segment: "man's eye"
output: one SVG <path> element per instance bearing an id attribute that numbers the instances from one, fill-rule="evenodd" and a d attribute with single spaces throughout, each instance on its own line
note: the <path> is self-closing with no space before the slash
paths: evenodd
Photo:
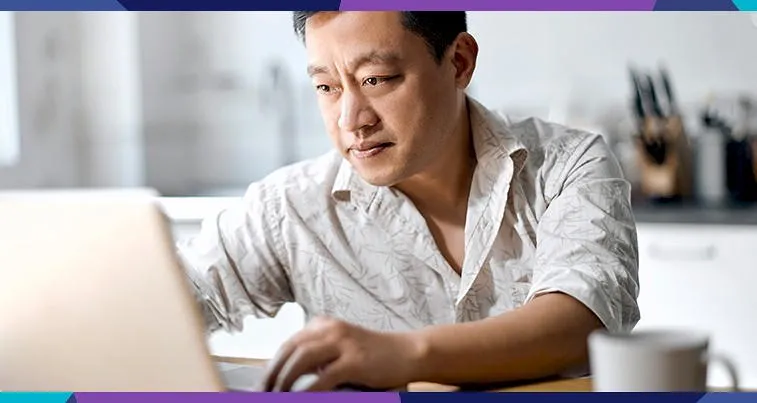
<path id="1" fill-rule="evenodd" d="M 393 76 L 377 77 L 373 76 L 375 77 L 369 77 L 363 80 L 363 85 L 366 86 L 375 86 L 384 84 L 395 79 L 399 77 L 400 76 Z"/>
<path id="2" fill-rule="evenodd" d="M 316 88 L 317 91 L 324 93 L 329 93 L 331 89 L 328 85 L 317 85 Z"/>

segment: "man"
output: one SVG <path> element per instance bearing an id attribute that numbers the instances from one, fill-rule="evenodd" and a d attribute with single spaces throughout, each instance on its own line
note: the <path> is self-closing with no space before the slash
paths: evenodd
<path id="1" fill-rule="evenodd" d="M 388 389 L 416 381 L 463 384 L 532 379 L 567 372 L 587 363 L 586 339 L 590 332 L 603 327 L 615 332 L 632 330 L 639 318 L 636 231 L 630 204 L 630 188 L 602 137 L 531 119 L 513 124 L 493 113 L 464 93 L 475 71 L 478 43 L 466 30 L 465 12 L 295 12 L 293 25 L 304 41 L 309 61 L 308 69 L 335 152 L 283 168 L 250 186 L 242 203 L 206 223 L 200 237 L 178 248 L 205 307 L 210 329 L 238 329 L 246 315 L 274 316 L 281 305 L 292 300 L 302 305 L 311 322 L 283 345 L 270 364 L 263 390 L 288 391 L 304 374 L 318 374 L 308 388 L 324 391 L 346 383 Z"/>

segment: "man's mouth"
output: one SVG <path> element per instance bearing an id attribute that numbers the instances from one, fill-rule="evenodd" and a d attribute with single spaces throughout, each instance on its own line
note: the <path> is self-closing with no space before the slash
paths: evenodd
<path id="1" fill-rule="evenodd" d="M 362 159 L 366 159 L 378 155 L 386 149 L 394 145 L 394 143 L 388 142 L 363 142 L 365 143 L 354 144 L 349 150 L 352 155 L 357 158 Z"/>

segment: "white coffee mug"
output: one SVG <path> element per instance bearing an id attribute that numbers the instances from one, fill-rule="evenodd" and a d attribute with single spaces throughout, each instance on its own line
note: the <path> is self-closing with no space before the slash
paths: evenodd
<path id="1" fill-rule="evenodd" d="M 604 330 L 591 333 L 588 342 L 593 389 L 600 392 L 639 392 L 706 391 L 708 363 L 716 361 L 724 366 L 730 377 L 733 390 L 738 390 L 738 377 L 733 363 L 723 356 L 712 354 L 708 351 L 709 337 L 704 334 L 680 330 L 646 330 L 627 333 L 610 333 Z"/>

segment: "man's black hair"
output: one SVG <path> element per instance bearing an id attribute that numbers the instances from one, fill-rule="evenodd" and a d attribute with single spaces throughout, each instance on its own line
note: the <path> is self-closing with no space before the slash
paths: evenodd
<path id="1" fill-rule="evenodd" d="M 437 62 L 441 61 L 444 54 L 460 33 L 467 31 L 467 25 L 466 12 L 462 11 L 448 12 L 417 12 L 406 11 L 400 12 L 403 26 L 407 29 L 423 38 Z M 298 37 L 304 41 L 305 37 L 305 26 L 308 18 L 321 11 L 295 11 L 293 14 L 293 24 L 294 30 Z"/>

